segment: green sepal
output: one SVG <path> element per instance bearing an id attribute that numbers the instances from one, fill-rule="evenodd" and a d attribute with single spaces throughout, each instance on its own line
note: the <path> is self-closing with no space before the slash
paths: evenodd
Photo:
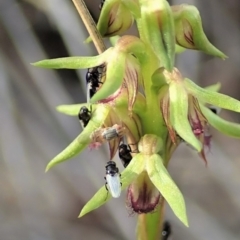
<path id="1" fill-rule="evenodd" d="M 121 174 L 121 176 L 122 190 L 126 188 L 140 173 L 144 170 L 145 164 L 144 158 L 142 154 L 136 154 L 132 159 L 128 166 L 124 170 Z M 108 193 L 105 187 L 106 186 L 102 186 L 98 191 L 86 204 L 81 211 L 79 217 L 83 216 L 104 204 L 111 198 L 111 193 Z"/>
<path id="2" fill-rule="evenodd" d="M 206 89 L 200 87 L 190 80 L 186 78 L 184 80 L 184 84 L 187 89 L 187 91 L 197 98 L 202 102 L 211 104 L 218 107 L 234 111 L 236 112 L 240 112 L 240 102 L 237 100 L 233 98 L 223 94 Z"/>
<path id="3" fill-rule="evenodd" d="M 185 203 L 182 193 L 174 182 L 164 165 L 163 162 L 162 158 L 157 154 L 152 154 L 149 158 L 147 162 L 146 169 L 148 173 L 150 179 L 155 186 L 168 203 L 175 214 L 187 227 L 188 225 L 188 219 L 187 219 Z"/>
<path id="4" fill-rule="evenodd" d="M 139 2 L 134 0 L 122 0 L 122 2 L 121 0 L 122 4 L 124 4 L 130 12 L 131 12 L 135 19 L 137 19 L 141 17 L 141 10 L 139 4 Z"/>
<path id="5" fill-rule="evenodd" d="M 110 56 L 109 57 L 106 70 L 106 78 L 104 83 L 102 86 L 94 95 L 90 100 L 91 103 L 94 103 L 98 101 L 106 98 L 115 92 L 119 89 L 123 81 L 125 69 L 126 59 L 126 53 L 116 51 Z"/>
<path id="6" fill-rule="evenodd" d="M 163 1 L 159 2 L 158 0 L 155 0 L 150 3 L 146 1 L 146 8 L 144 5 L 142 12 L 142 22 L 145 33 L 148 39 L 154 51 L 157 55 L 161 61 L 161 65 L 169 71 L 173 71 L 172 70 L 174 66 L 175 48 L 175 41 L 174 22 L 171 9 L 167 1 Z"/>
<path id="7" fill-rule="evenodd" d="M 238 138 L 240 138 L 240 124 L 234 123 L 223 119 L 216 114 L 212 112 L 209 108 L 206 107 L 201 104 L 200 106 L 202 112 L 207 119 L 210 125 L 212 126 L 220 132 L 231 137 Z"/>
<path id="8" fill-rule="evenodd" d="M 227 56 L 210 43 L 205 34 L 203 30 L 201 18 L 198 9 L 194 6 L 186 4 L 182 4 L 173 6 L 172 5 L 172 10 L 174 18 L 175 29 L 176 41 L 179 45 L 186 48 L 200 50 L 208 54 L 225 59 Z"/>
<path id="9" fill-rule="evenodd" d="M 81 104 L 76 104 L 64 105 L 60 105 L 56 107 L 56 110 L 61 113 L 71 116 L 77 116 L 79 112 L 81 107 L 85 106 L 89 109 L 93 109 L 91 110 L 94 111 L 96 107 L 96 105 L 95 104 L 83 103 Z"/>
<path id="10" fill-rule="evenodd" d="M 104 63 L 108 59 L 111 54 L 112 48 L 109 48 L 103 53 L 99 55 L 92 57 L 69 57 L 52 59 L 48 59 L 36 62 L 37 63 L 32 63 L 33 66 L 45 68 L 56 69 L 84 69 L 93 67 L 98 66 Z"/>
<path id="11" fill-rule="evenodd" d="M 47 171 L 54 166 L 71 158 L 72 158 L 78 154 L 82 151 L 88 146 L 91 141 L 90 137 L 93 131 L 100 127 L 102 127 L 101 126 L 108 115 L 110 108 L 109 106 L 102 105 L 98 105 L 98 106 L 95 111 L 92 112 L 92 116 L 91 119 L 87 125 L 78 137 L 74 139 L 70 145 L 68 146 L 60 153 L 49 162 L 46 168 L 46 172 Z"/>
<path id="12" fill-rule="evenodd" d="M 183 47 L 177 44 L 175 46 L 175 50 L 176 54 L 180 54 L 186 51 L 186 48 Z"/>
<path id="13" fill-rule="evenodd" d="M 181 83 L 179 83 L 172 82 L 169 86 L 170 109 L 170 119 L 172 124 L 174 128 L 181 137 L 183 139 L 188 143 L 193 146 L 196 150 L 200 152 L 202 148 L 202 145 L 194 135 L 188 119 L 188 94 Z"/>
<path id="14" fill-rule="evenodd" d="M 204 88 L 207 90 L 215 92 L 219 92 L 221 87 L 221 83 L 218 82 L 218 83 L 211 85 L 210 85 Z"/>

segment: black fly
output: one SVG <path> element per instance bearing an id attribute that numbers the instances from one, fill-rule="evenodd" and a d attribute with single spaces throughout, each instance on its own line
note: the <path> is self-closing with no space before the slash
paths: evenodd
<path id="1" fill-rule="evenodd" d="M 221 109 L 215 106 L 211 105 L 207 107 L 214 113 L 214 114 L 219 115 L 219 114 L 221 110 Z"/>
<path id="2" fill-rule="evenodd" d="M 136 144 L 132 144 L 126 145 L 128 144 L 121 143 L 119 146 L 118 150 L 119 152 L 119 157 L 124 167 L 125 168 L 126 168 L 132 159 L 132 157 L 131 153 L 138 153 L 138 149 L 136 148 L 135 148 L 134 152 L 131 148 L 130 145 L 134 145 L 136 146 Z"/>
<path id="3" fill-rule="evenodd" d="M 91 118 L 92 114 L 92 110 L 91 112 L 87 107 L 83 106 L 84 107 L 81 107 L 79 112 L 78 117 L 84 128 L 85 127 L 86 127 Z"/>
<path id="4" fill-rule="evenodd" d="M 86 81 L 89 86 L 89 93 L 90 99 L 97 91 L 97 90 L 100 86 L 101 83 L 102 85 L 101 79 L 103 72 L 104 65 L 101 65 L 96 67 L 90 68 L 89 68 L 86 74 Z"/>
<path id="5" fill-rule="evenodd" d="M 172 231 L 171 230 L 171 226 L 169 222 L 167 221 L 165 221 L 163 225 L 162 235 L 161 233 L 162 237 L 162 239 L 160 240 L 168 240 L 169 236 L 170 236 Z"/>
<path id="6" fill-rule="evenodd" d="M 123 144 L 120 144 L 118 151 L 119 149 L 119 157 L 124 167 L 125 168 L 126 168 L 132 159 L 131 151 L 130 146 L 122 143 Z"/>

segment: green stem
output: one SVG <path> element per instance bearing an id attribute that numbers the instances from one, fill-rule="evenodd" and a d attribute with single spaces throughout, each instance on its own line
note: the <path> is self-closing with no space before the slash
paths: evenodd
<path id="1" fill-rule="evenodd" d="M 154 213 L 146 214 L 139 214 L 138 218 L 137 229 L 137 240 L 157 240 L 161 239 L 161 234 L 163 221 L 164 215 L 164 199 L 162 198 L 155 212 Z"/>

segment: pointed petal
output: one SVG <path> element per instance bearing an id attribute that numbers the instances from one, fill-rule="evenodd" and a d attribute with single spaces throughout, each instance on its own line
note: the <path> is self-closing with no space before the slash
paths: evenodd
<path id="1" fill-rule="evenodd" d="M 180 83 L 171 82 L 169 86 L 170 109 L 170 116 L 171 122 L 174 128 L 181 137 L 183 139 L 191 145 L 200 152 L 202 148 L 202 146 L 193 133 L 193 132 L 188 119 L 188 95 L 184 88 L 184 86 Z"/>
<path id="2" fill-rule="evenodd" d="M 101 65 L 102 64 L 108 59 L 111 54 L 112 48 L 109 48 L 103 53 L 97 56 L 91 57 L 69 57 L 52 59 L 48 59 L 36 62 L 31 64 L 34 66 L 40 67 L 44 68 L 61 69 L 82 69 L 89 68 Z"/>
<path id="3" fill-rule="evenodd" d="M 220 132 L 231 137 L 240 138 L 240 124 L 234 123 L 223 119 L 214 113 L 206 107 L 202 105 L 200 105 L 203 113 L 207 119 L 210 125 L 217 129 Z"/>
<path id="4" fill-rule="evenodd" d="M 230 110 L 237 112 L 240 112 L 240 101 L 237 100 L 226 95 L 222 94 L 206 89 L 200 87 L 190 80 L 186 78 L 184 80 L 184 84 L 187 90 L 199 99 L 200 101 L 208 103 L 218 107 Z"/>
<path id="5" fill-rule="evenodd" d="M 60 105 L 56 107 L 56 110 L 61 113 L 71 116 L 77 116 L 81 107 L 85 106 L 89 106 L 90 109 L 90 104 L 86 103 L 81 103 L 83 104 L 76 104 L 64 105 Z M 95 104 L 91 104 L 91 107 L 93 111 L 95 110 L 96 106 Z"/>
<path id="6" fill-rule="evenodd" d="M 163 164 L 163 160 L 161 158 L 158 154 L 152 154 L 148 159 L 146 168 L 148 173 L 149 177 L 153 183 L 160 192 L 161 194 L 166 200 L 177 217 L 187 226 L 188 226 L 188 219 L 187 219 L 185 203 L 182 193 L 172 179 L 166 168 L 165 168 Z"/>
<path id="7" fill-rule="evenodd" d="M 84 150 L 91 141 L 90 137 L 92 133 L 95 129 L 100 127 L 103 123 L 109 112 L 109 107 L 100 104 L 92 114 L 92 118 L 91 119 L 80 135 L 67 147 L 60 153 L 47 164 L 46 171 L 47 171 L 54 166 L 71 158 L 72 158 Z"/>
<path id="8" fill-rule="evenodd" d="M 219 81 L 218 83 L 205 87 L 205 89 L 210 90 L 208 91 L 219 92 L 221 87 L 221 83 Z"/>

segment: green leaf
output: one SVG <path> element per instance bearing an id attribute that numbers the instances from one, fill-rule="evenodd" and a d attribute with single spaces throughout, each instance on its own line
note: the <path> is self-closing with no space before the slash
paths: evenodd
<path id="1" fill-rule="evenodd" d="M 170 109 L 170 119 L 172 124 L 174 128 L 181 137 L 183 139 L 191 145 L 200 152 L 202 148 L 202 145 L 194 135 L 188 119 L 188 94 L 185 90 L 183 85 L 180 83 L 175 82 L 171 82 L 169 86 Z"/>
<path id="2" fill-rule="evenodd" d="M 167 170 L 164 166 L 163 164 L 163 160 L 161 158 L 158 154 L 154 154 L 152 155 L 151 155 L 147 162 L 147 166 L 146 166 L 149 177 L 155 186 L 160 192 L 161 194 L 166 200 L 177 217 L 187 226 L 188 226 L 188 221 L 187 217 L 186 212 L 185 202 L 181 192 L 172 179 Z"/>
<path id="3" fill-rule="evenodd" d="M 98 105 L 98 109 L 97 107 L 96 110 L 92 112 L 92 116 L 91 119 L 80 135 L 76 138 L 74 139 L 72 143 L 68 146 L 60 153 L 49 162 L 46 168 L 46 172 L 47 171 L 54 166 L 71 158 L 72 158 L 78 154 L 86 148 L 91 141 L 90 137 L 93 131 L 100 127 L 103 123 L 105 119 L 108 115 L 110 108 L 105 105 Z"/>
<path id="4" fill-rule="evenodd" d="M 34 66 L 40 67 L 44 68 L 59 69 L 84 69 L 93 67 L 98 66 L 106 62 L 109 57 L 109 53 L 111 55 L 112 48 L 109 48 L 103 53 L 97 56 L 91 57 L 69 57 L 52 59 L 48 59 L 36 62 L 31 64 Z"/>
<path id="5" fill-rule="evenodd" d="M 197 97 L 200 101 L 208 103 L 218 107 L 230 110 L 237 112 L 240 112 L 240 102 L 237 100 L 233 98 L 226 95 L 205 89 L 200 87 L 194 83 L 190 80 L 186 78 L 184 80 L 184 84 L 187 89 L 193 96 Z"/>
<path id="6" fill-rule="evenodd" d="M 94 95 L 90 100 L 90 102 L 94 103 L 98 101 L 106 98 L 112 94 L 119 89 L 123 81 L 125 69 L 126 53 L 124 53 L 116 51 L 116 52 L 109 57 L 106 72 L 106 78 L 104 83 L 102 86 Z"/>
<path id="7" fill-rule="evenodd" d="M 83 103 L 81 104 L 76 104 L 64 105 L 60 105 L 56 107 L 56 110 L 61 113 L 71 116 L 77 116 L 79 112 L 81 107 L 85 106 L 89 108 L 90 110 L 92 107 L 92 111 L 94 111 L 96 107 L 96 105 L 95 104 Z"/>
<path id="8" fill-rule="evenodd" d="M 139 174 L 143 171 L 145 162 L 142 154 L 136 154 L 132 159 L 130 163 L 127 167 L 121 174 L 121 176 L 122 190 L 126 188 Z M 111 198 L 111 194 L 107 192 L 107 191 L 104 185 L 86 204 L 83 208 L 79 216 L 80 217 L 81 217 L 92 211 L 96 209 L 105 203 Z"/>
<path id="9" fill-rule="evenodd" d="M 210 110 L 206 107 L 201 104 L 200 106 L 202 112 L 207 119 L 210 125 L 212 126 L 222 133 L 231 137 L 240 138 L 240 124 L 234 123 L 223 119 L 216 114 L 215 114 Z"/>

